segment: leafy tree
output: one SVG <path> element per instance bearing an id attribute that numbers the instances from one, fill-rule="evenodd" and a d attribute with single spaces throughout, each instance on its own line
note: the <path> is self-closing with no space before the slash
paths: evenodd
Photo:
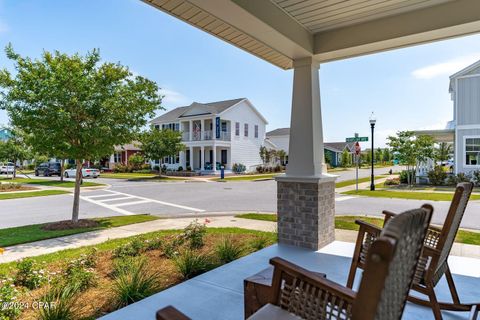
<path id="1" fill-rule="evenodd" d="M 346 149 L 343 150 L 341 157 L 341 163 L 342 167 L 349 167 L 351 164 L 351 153 Z"/>
<path id="2" fill-rule="evenodd" d="M 286 151 L 281 149 L 276 152 L 283 166 L 284 162 L 285 164 L 287 154 Z"/>
<path id="3" fill-rule="evenodd" d="M 0 96 L 0 108 L 6 109 L 13 125 L 25 132 L 28 136 L 28 142 L 35 152 L 48 155 L 59 155 L 63 158 L 75 159 L 77 169 L 72 214 L 72 222 L 78 222 L 82 162 L 101 158 L 112 153 L 115 146 L 131 142 L 146 123 L 146 116 L 154 116 L 154 111 L 160 107 L 161 98 L 157 84 L 140 76 L 133 76 L 128 68 L 118 63 L 101 63 L 101 58 L 98 50 L 94 50 L 83 56 L 79 54 L 69 55 L 56 51 L 52 53 L 45 51 L 39 60 L 18 55 L 9 44 L 5 50 L 8 58 L 14 62 L 16 72 L 15 76 L 5 69 L 0 71 L 0 86 L 3 90 Z"/>
<path id="4" fill-rule="evenodd" d="M 324 154 L 325 158 L 325 162 L 331 166 L 333 165 L 332 163 L 333 161 L 331 153 L 327 151 L 326 150 Z"/>
<path id="5" fill-rule="evenodd" d="M 128 159 L 128 163 L 131 165 L 133 170 L 140 170 L 142 165 L 145 163 L 145 158 L 139 153 L 138 153 L 131 155 Z"/>
<path id="6" fill-rule="evenodd" d="M 376 163 L 381 164 L 383 161 L 383 152 L 381 148 L 377 148 L 376 152 L 375 153 L 375 159 Z"/>
<path id="7" fill-rule="evenodd" d="M 383 151 L 383 161 L 387 163 L 391 161 L 392 159 L 392 155 L 389 148 L 384 148 Z"/>
<path id="8" fill-rule="evenodd" d="M 449 158 L 450 154 L 452 154 L 452 145 L 444 142 L 440 142 L 435 150 L 435 159 L 438 161 L 447 161 Z"/>
<path id="9" fill-rule="evenodd" d="M 13 178 L 17 177 L 16 176 L 17 161 L 21 163 L 25 160 L 30 157 L 31 153 L 28 146 L 26 145 L 24 137 L 21 132 L 17 129 L 9 129 L 11 135 L 8 140 L 4 141 L 0 141 L 0 160 L 13 162 L 14 166 L 14 171 L 12 177 Z"/>
<path id="10" fill-rule="evenodd" d="M 185 146 L 182 142 L 182 136 L 181 132 L 170 130 L 171 129 L 160 130 L 153 128 L 141 134 L 140 139 L 142 152 L 145 158 L 151 160 L 161 159 L 168 156 L 176 156 L 177 153 L 184 150 Z"/>
<path id="11" fill-rule="evenodd" d="M 413 182 L 413 175 L 416 170 L 418 163 L 425 161 L 433 156 L 433 147 L 434 145 L 432 137 L 423 135 L 416 137 L 412 131 L 399 131 L 396 137 L 392 136 L 388 137 L 389 142 L 387 143 L 397 155 L 397 157 L 401 164 L 407 165 L 407 180 L 410 186 Z"/>
<path id="12" fill-rule="evenodd" d="M 268 150 L 265 146 L 261 146 L 259 150 L 259 155 L 261 159 L 263 164 L 265 165 L 267 157 Z"/>

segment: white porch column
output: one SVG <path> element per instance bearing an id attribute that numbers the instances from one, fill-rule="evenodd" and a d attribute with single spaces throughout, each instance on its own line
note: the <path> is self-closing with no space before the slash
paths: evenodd
<path id="1" fill-rule="evenodd" d="M 203 146 L 201 146 L 200 163 L 200 170 L 204 171 L 205 169 L 205 147 Z M 203 131 L 203 119 L 202 121 L 202 133 Z"/>
<path id="2" fill-rule="evenodd" d="M 292 105 L 289 150 L 289 161 L 285 175 L 277 178 L 277 189 L 278 233 L 280 243 L 304 247 L 317 250 L 334 240 L 335 188 L 335 176 L 323 173 L 324 152 L 319 83 L 319 64 L 310 57 L 294 61 L 294 71 Z"/>
<path id="3" fill-rule="evenodd" d="M 194 165 L 193 160 L 194 162 L 193 158 L 194 159 L 193 147 L 191 147 L 189 148 L 190 152 L 189 156 L 190 158 L 189 160 L 191 169 L 194 170 Z"/>
<path id="4" fill-rule="evenodd" d="M 193 139 L 193 121 L 191 120 L 189 120 L 189 141 L 192 141 Z M 193 169 L 193 162 L 191 162 L 191 165 Z M 190 148 L 191 150 L 193 149 L 191 148 Z"/>
<path id="5" fill-rule="evenodd" d="M 179 154 L 179 165 L 183 167 L 184 171 L 186 168 L 186 162 L 185 151 L 180 151 Z"/>
<path id="6" fill-rule="evenodd" d="M 203 119 L 201 119 L 201 136 L 200 140 L 204 140 L 205 124 L 205 120 Z M 203 153 L 203 148 L 202 150 L 202 155 Z M 204 160 L 204 157 L 203 158 Z"/>
<path id="7" fill-rule="evenodd" d="M 216 145 L 214 144 L 212 148 L 213 148 L 213 149 L 212 153 L 213 157 L 211 160 L 212 164 L 212 168 L 214 175 L 216 172 L 216 154 L 217 150 L 216 149 Z"/>

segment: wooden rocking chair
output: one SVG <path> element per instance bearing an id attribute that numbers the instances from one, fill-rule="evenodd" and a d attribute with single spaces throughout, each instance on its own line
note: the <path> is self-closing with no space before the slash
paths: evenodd
<path id="1" fill-rule="evenodd" d="M 457 185 L 444 225 L 441 229 L 430 225 L 424 244 L 423 254 L 418 266 L 412 289 L 428 296 L 429 300 L 426 300 L 409 295 L 409 301 L 418 304 L 431 307 L 436 320 L 442 319 L 441 310 L 462 311 L 471 311 L 471 318 L 476 319 L 478 312 L 478 304 L 461 304 L 447 260 L 452 247 L 473 188 L 473 183 L 461 183 Z M 347 283 L 347 287 L 352 288 L 354 281 L 357 268 L 365 269 L 366 263 L 366 258 L 373 242 L 381 233 L 383 229 L 357 219 L 356 223 L 360 226 L 353 258 Z M 438 302 L 434 289 L 437 284 L 444 274 L 445 275 L 450 291 L 452 297 L 453 303 Z M 388 211 L 384 211 L 385 218 L 384 225 L 396 214 Z"/>
<path id="2" fill-rule="evenodd" d="M 398 215 L 389 221 L 382 232 L 372 244 L 366 259 L 366 267 L 358 293 L 287 261 L 277 257 L 270 260 L 274 268 L 270 301 L 248 319 L 252 320 L 294 320 L 303 319 L 312 320 L 347 319 L 370 320 L 376 319 L 389 320 L 397 320 L 401 318 L 409 291 L 413 280 L 430 220 L 433 208 L 425 204 L 422 208 L 409 211 Z M 174 308 L 170 306 L 157 311 L 157 320 L 187 320 L 190 319 Z"/>

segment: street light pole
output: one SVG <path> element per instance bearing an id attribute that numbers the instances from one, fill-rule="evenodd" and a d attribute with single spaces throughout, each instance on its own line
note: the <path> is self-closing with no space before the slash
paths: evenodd
<path id="1" fill-rule="evenodd" d="M 374 129 L 376 121 L 373 111 L 372 113 L 369 120 L 371 128 L 371 181 L 370 190 L 373 191 L 375 190 L 374 177 Z"/>

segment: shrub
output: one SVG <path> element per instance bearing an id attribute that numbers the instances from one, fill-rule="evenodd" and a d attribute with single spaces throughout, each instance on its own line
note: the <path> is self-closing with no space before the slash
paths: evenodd
<path id="1" fill-rule="evenodd" d="M 232 240 L 231 238 L 225 238 L 216 246 L 215 251 L 218 258 L 221 263 L 228 263 L 239 258 L 242 254 L 243 252 L 243 248 Z"/>
<path id="2" fill-rule="evenodd" d="M 42 302 L 46 303 L 46 306 L 39 309 L 38 319 L 45 320 L 71 320 L 78 319 L 77 308 L 77 301 L 79 289 L 73 284 L 66 284 L 68 285 L 56 286 L 52 286 L 42 298 Z"/>
<path id="3" fill-rule="evenodd" d="M 159 165 L 155 165 L 153 168 L 154 171 L 159 172 L 160 170 L 160 166 Z"/>
<path id="4" fill-rule="evenodd" d="M 206 233 L 207 229 L 205 225 L 200 223 L 199 223 L 197 219 L 196 219 L 188 225 L 183 231 L 182 236 L 183 240 L 189 243 L 191 249 L 197 249 L 203 247 L 204 243 L 203 239 Z"/>
<path id="5" fill-rule="evenodd" d="M 203 273 L 209 270 L 213 267 L 210 257 L 190 250 L 184 250 L 175 257 L 173 261 L 177 269 L 184 279 L 188 279 Z"/>
<path id="6" fill-rule="evenodd" d="M 282 168 L 280 164 L 277 164 L 273 169 L 273 171 L 277 173 L 277 172 L 281 172 L 282 170 Z"/>
<path id="7" fill-rule="evenodd" d="M 141 258 L 132 261 L 131 267 L 127 267 L 118 270 L 119 272 L 113 284 L 113 290 L 115 297 L 114 305 L 118 308 L 126 306 L 130 304 L 141 300 L 161 290 L 159 273 L 152 271 L 149 267 L 145 258 Z"/>
<path id="8" fill-rule="evenodd" d="M 384 185 L 399 185 L 400 183 L 400 178 L 396 177 L 395 178 L 391 178 L 387 179 L 384 183 Z"/>
<path id="9" fill-rule="evenodd" d="M 411 182 L 415 181 L 415 170 L 411 169 L 412 170 L 406 171 L 408 170 L 402 170 L 400 173 L 400 182 L 403 183 L 408 183 L 408 178 L 407 176 L 409 171 L 410 171 L 410 177 L 412 180 Z"/>
<path id="10" fill-rule="evenodd" d="M 134 272 L 133 268 L 138 264 L 138 260 L 143 258 L 141 257 L 133 257 L 128 256 L 120 258 L 114 260 L 113 262 L 113 266 L 112 271 L 110 274 L 111 277 L 115 278 L 122 274 L 127 273 Z"/>
<path id="11" fill-rule="evenodd" d="M 480 170 L 476 170 L 472 172 L 472 179 L 471 179 L 475 186 L 480 186 Z"/>
<path id="12" fill-rule="evenodd" d="M 264 248 L 268 245 L 269 241 L 268 237 L 265 235 L 260 235 L 258 236 L 257 236 L 253 239 L 250 241 L 249 245 L 255 252 Z"/>
<path id="13" fill-rule="evenodd" d="M 183 171 L 183 167 L 181 166 L 179 166 L 177 170 L 178 171 L 180 172 Z"/>
<path id="14" fill-rule="evenodd" d="M 71 260 L 67 265 L 65 272 L 65 280 L 67 284 L 75 286 L 79 291 L 83 291 L 97 284 L 97 278 L 95 272 L 91 267 L 87 267 L 84 260 L 80 259 Z"/>
<path id="15" fill-rule="evenodd" d="M 434 169 L 429 171 L 427 175 L 428 175 L 429 180 L 432 185 L 440 185 L 444 184 L 445 180 L 447 176 L 446 172 L 445 172 L 441 166 L 435 166 Z"/>
<path id="16" fill-rule="evenodd" d="M 446 183 L 448 185 L 452 185 L 454 186 L 462 182 L 470 182 L 471 180 L 471 178 L 467 175 L 463 173 L 460 173 L 456 175 L 452 175 L 448 176 Z"/>
<path id="17" fill-rule="evenodd" d="M 12 279 L 7 279 L 0 276 L 0 319 L 5 320 L 11 319 L 15 319 L 21 314 L 21 309 L 15 303 L 17 302 L 19 293 L 18 289 L 15 286 Z"/>
<path id="18" fill-rule="evenodd" d="M 48 279 L 46 272 L 38 266 L 38 264 L 31 259 L 23 259 L 17 263 L 16 267 L 17 269 L 14 280 L 15 285 L 23 286 L 31 290 L 35 289 L 39 287 L 49 280 Z"/>
<path id="19" fill-rule="evenodd" d="M 235 173 L 239 174 L 240 173 L 244 173 L 246 170 L 246 166 L 240 163 L 234 163 L 232 167 L 232 171 Z"/>
<path id="20" fill-rule="evenodd" d="M 126 244 L 121 246 L 114 249 L 113 254 L 114 258 L 119 258 L 129 256 L 137 256 L 143 251 L 144 247 L 144 242 L 138 238 L 134 238 L 133 240 Z"/>
<path id="21" fill-rule="evenodd" d="M 144 240 L 144 250 L 147 251 L 156 250 L 161 249 L 163 244 L 163 240 L 162 239 L 157 237 L 157 238 L 152 239 L 148 239 Z"/>
<path id="22" fill-rule="evenodd" d="M 7 191 L 16 190 L 21 188 L 21 184 L 15 183 L 0 183 L 0 191 Z"/>
<path id="23" fill-rule="evenodd" d="M 182 243 L 183 243 L 183 239 L 180 237 L 178 237 L 169 242 L 164 245 L 163 248 L 165 256 L 171 259 L 175 257 L 178 253 L 179 248 Z"/>
<path id="24" fill-rule="evenodd" d="M 188 171 L 192 171 L 192 170 L 191 166 L 187 166 L 186 169 Z"/>
<path id="25" fill-rule="evenodd" d="M 256 172 L 259 173 L 263 173 L 265 170 L 266 169 L 262 166 L 257 166 L 256 168 Z"/>

